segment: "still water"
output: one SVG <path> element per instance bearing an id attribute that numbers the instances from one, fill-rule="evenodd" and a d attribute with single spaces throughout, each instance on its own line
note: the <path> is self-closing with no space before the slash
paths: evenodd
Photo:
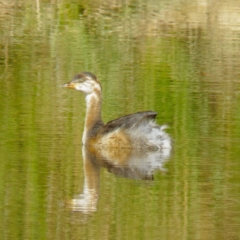
<path id="1" fill-rule="evenodd" d="M 96 0 L 84 1 L 57 0 L 15 1 L 2 0 L 0 4 L 0 76 L 1 80 L 0 97 L 0 235 L 1 239 L 180 239 L 240 239 L 240 39 L 240 6 L 237 0 L 221 1 L 196 0 L 192 1 L 165 0 L 107 1 Z M 71 80 L 74 74 L 83 71 L 89 71 L 97 75 L 103 86 L 103 118 L 105 122 L 126 114 L 147 110 L 158 111 L 157 123 L 169 125 L 168 131 L 173 141 L 173 149 L 168 152 L 135 152 L 125 164 L 121 164 L 122 159 L 130 156 L 124 149 L 116 149 L 106 153 L 104 160 L 99 152 L 83 148 L 81 142 L 85 112 L 84 98 L 81 93 L 60 88 L 61 84 Z"/>

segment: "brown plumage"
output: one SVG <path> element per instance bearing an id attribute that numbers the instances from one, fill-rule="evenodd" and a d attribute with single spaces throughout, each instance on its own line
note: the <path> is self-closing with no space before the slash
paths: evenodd
<path id="1" fill-rule="evenodd" d="M 102 97 L 101 94 L 101 86 L 96 76 L 88 72 L 82 72 L 74 76 L 73 80 L 63 85 L 63 87 L 75 89 L 84 93 L 86 97 L 86 115 L 82 144 L 89 145 L 129 148 L 149 148 L 154 149 L 171 148 L 171 141 L 169 136 L 164 130 L 167 126 L 160 126 L 156 124 L 155 120 L 157 113 L 153 111 L 138 112 L 121 117 L 111 121 L 104 125 L 101 116 Z"/>

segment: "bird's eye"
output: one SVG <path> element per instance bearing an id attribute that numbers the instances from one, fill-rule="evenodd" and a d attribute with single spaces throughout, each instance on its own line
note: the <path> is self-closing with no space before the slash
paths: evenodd
<path id="1" fill-rule="evenodd" d="M 91 81 L 85 81 L 85 84 L 88 85 L 92 85 Z"/>
<path id="2" fill-rule="evenodd" d="M 80 83 L 84 82 L 84 80 L 80 78 L 81 79 L 77 79 L 72 82 L 76 83 Z"/>

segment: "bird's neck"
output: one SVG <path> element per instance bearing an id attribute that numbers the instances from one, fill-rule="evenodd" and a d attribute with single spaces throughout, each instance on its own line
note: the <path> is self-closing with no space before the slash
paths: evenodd
<path id="1" fill-rule="evenodd" d="M 101 91 L 94 91 L 93 93 L 86 95 L 86 113 L 84 130 L 83 139 L 82 138 L 83 144 L 87 144 L 87 141 L 96 135 L 96 133 L 99 127 L 103 125 L 103 124 L 101 116 L 101 112 L 102 102 Z"/>

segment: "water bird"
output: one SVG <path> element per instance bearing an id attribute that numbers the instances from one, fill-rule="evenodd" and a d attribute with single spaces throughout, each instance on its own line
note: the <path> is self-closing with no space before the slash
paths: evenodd
<path id="1" fill-rule="evenodd" d="M 100 83 L 96 76 L 89 72 L 82 72 L 75 75 L 71 81 L 62 85 L 62 87 L 73 89 L 83 92 L 85 94 L 86 106 L 86 114 L 82 141 L 83 145 L 91 145 L 99 147 L 113 147 L 135 149 L 135 148 L 157 150 L 167 148 L 171 148 L 171 138 L 165 131 L 166 125 L 161 126 L 156 123 L 155 119 L 158 113 L 154 111 L 147 111 L 139 112 L 123 116 L 104 124 L 101 117 L 102 103 L 102 88 Z"/>

